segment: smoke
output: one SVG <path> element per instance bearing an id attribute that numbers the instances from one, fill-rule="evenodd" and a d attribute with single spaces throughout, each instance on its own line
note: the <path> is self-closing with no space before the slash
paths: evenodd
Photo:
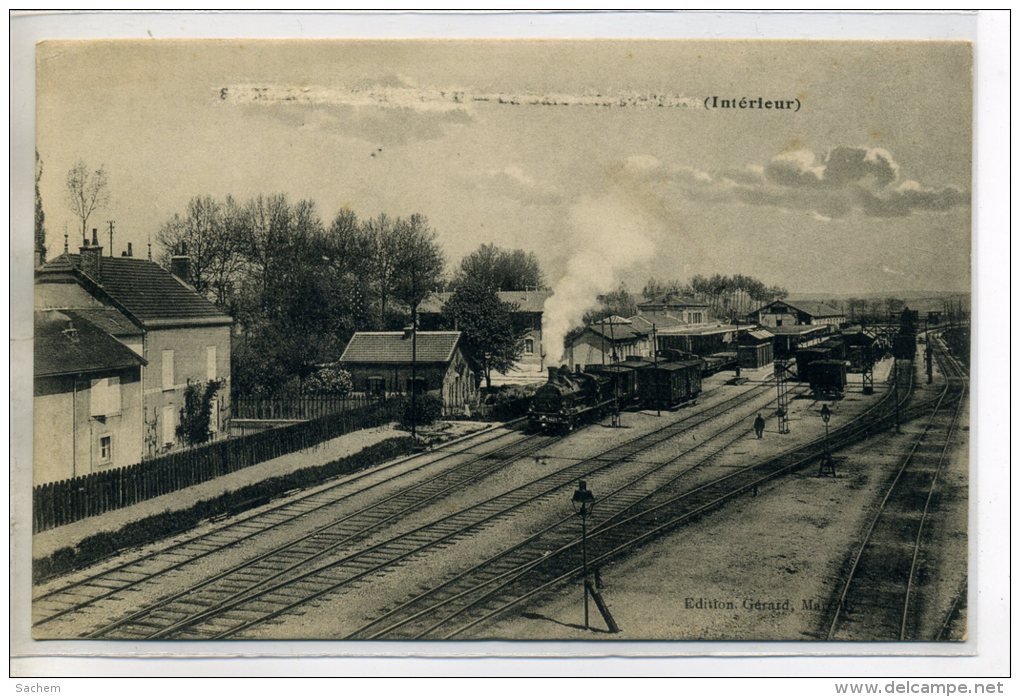
<path id="1" fill-rule="evenodd" d="M 553 293 L 545 303 L 543 341 L 552 365 L 562 363 L 564 337 L 570 329 L 580 325 L 584 312 L 594 306 L 597 295 L 614 290 L 624 278 L 625 274 L 636 266 L 652 259 L 655 251 L 654 240 L 664 228 L 653 211 L 657 201 L 650 201 L 632 191 L 618 190 L 596 197 L 584 197 L 570 207 L 568 231 L 570 255 L 566 263 L 564 275 L 554 284 Z"/>

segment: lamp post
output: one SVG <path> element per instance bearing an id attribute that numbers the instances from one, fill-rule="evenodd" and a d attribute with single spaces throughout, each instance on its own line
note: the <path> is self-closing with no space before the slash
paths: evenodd
<path id="1" fill-rule="evenodd" d="M 900 420 L 900 401 L 898 397 L 898 364 L 896 356 L 894 354 L 893 361 L 894 405 L 895 413 L 895 433 L 901 433 Z"/>
<path id="2" fill-rule="evenodd" d="M 594 494 L 587 487 L 586 480 L 580 480 L 572 498 L 572 505 L 576 514 L 581 518 L 582 528 L 582 562 L 584 597 L 584 627 L 589 630 L 589 594 L 586 537 L 587 537 L 586 522 L 593 510 L 595 502 Z"/>
<path id="3" fill-rule="evenodd" d="M 823 456 L 819 471 L 819 476 L 828 471 L 832 476 L 836 476 L 834 462 L 830 451 L 829 438 L 829 423 L 832 413 L 827 404 L 822 406 L 821 413 L 821 417 L 825 426 L 825 435 L 823 449 Z"/>
<path id="4" fill-rule="evenodd" d="M 657 344 L 657 331 L 656 324 L 652 323 L 652 349 L 654 369 L 656 376 L 657 374 L 658 362 L 657 357 L 658 353 Z M 656 398 L 656 403 L 657 417 L 661 417 L 661 402 Z"/>

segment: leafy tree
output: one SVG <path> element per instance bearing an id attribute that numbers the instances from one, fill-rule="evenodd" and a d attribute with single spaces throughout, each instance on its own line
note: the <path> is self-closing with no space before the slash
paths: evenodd
<path id="1" fill-rule="evenodd" d="M 211 380 L 204 385 L 197 383 L 189 384 L 185 390 L 184 397 L 184 405 L 181 409 L 179 422 L 176 428 L 176 436 L 189 445 L 197 445 L 207 442 L 212 434 L 210 427 L 212 399 L 223 384 L 219 381 Z"/>
<path id="2" fill-rule="evenodd" d="M 524 290 L 544 287 L 544 278 L 536 254 L 519 249 L 506 250 L 489 243 L 482 245 L 475 251 L 463 258 L 453 280 L 453 287 L 466 283 L 476 283 L 499 290 Z"/>
<path id="3" fill-rule="evenodd" d="M 107 174 L 103 166 L 91 172 L 83 160 L 79 160 L 68 172 L 65 181 L 67 202 L 71 212 L 81 221 L 81 231 L 83 240 L 87 235 L 88 221 L 94 211 L 107 205 L 109 198 Z"/>
<path id="4" fill-rule="evenodd" d="M 45 261 L 46 257 L 46 240 L 45 219 L 40 192 L 40 182 L 43 172 L 43 164 L 37 150 L 35 153 L 35 195 L 34 228 L 35 251 L 39 260 Z"/>
<path id="5" fill-rule="evenodd" d="M 600 308 L 585 313 L 583 321 L 587 325 L 609 316 L 616 315 L 622 317 L 629 317 L 637 314 L 637 306 L 636 301 L 623 283 L 617 289 L 608 293 L 598 295 L 597 300 Z"/>
<path id="6" fill-rule="evenodd" d="M 515 320 L 516 304 L 501 301 L 494 289 L 477 283 L 459 285 L 445 306 L 443 312 L 449 322 L 463 333 L 463 348 L 467 356 L 482 368 L 487 387 L 491 387 L 491 370 L 503 373 L 509 371 L 520 357 L 524 348 L 524 336 L 528 330 Z"/>
<path id="7" fill-rule="evenodd" d="M 418 303 L 438 284 L 443 272 L 444 260 L 435 233 L 424 216 L 415 213 L 408 219 L 397 218 L 393 219 L 383 213 L 365 223 L 364 232 L 369 244 L 369 257 L 366 262 L 370 271 L 378 304 L 379 328 L 390 328 L 396 318 L 390 315 L 393 301 L 401 302 L 407 308 Z"/>
<path id="8" fill-rule="evenodd" d="M 171 251 L 184 250 L 190 258 L 189 282 L 201 293 L 228 312 L 236 304 L 235 289 L 243 263 L 242 250 L 243 228 L 239 220 L 240 212 L 236 202 L 229 196 L 223 204 L 208 196 L 200 196 L 190 199 L 184 216 L 176 214 L 159 229 L 157 239 L 165 250 L 160 259 L 164 266 L 169 266 Z"/>

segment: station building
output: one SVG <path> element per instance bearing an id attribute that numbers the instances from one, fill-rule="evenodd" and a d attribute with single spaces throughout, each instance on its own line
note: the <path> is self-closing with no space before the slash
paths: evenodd
<path id="1" fill-rule="evenodd" d="M 588 365 L 597 365 L 609 364 L 629 356 L 650 356 L 652 351 L 651 342 L 651 332 L 633 320 L 614 315 L 588 325 L 569 341 L 565 354 L 565 361 L 572 370 L 583 369 Z"/>
<path id="2" fill-rule="evenodd" d="M 802 301 L 790 302 L 783 300 L 775 300 L 750 313 L 747 317 L 748 321 L 768 328 L 811 325 L 809 326 L 827 325 L 836 328 L 846 323 L 847 319 L 845 313 L 824 303 L 811 301 Z"/>

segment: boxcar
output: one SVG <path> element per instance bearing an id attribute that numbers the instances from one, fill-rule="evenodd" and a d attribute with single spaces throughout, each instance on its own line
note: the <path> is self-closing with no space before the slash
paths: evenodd
<path id="1" fill-rule="evenodd" d="M 671 409 L 681 404 L 694 400 L 701 392 L 701 362 L 696 360 L 662 362 L 642 369 L 638 384 L 638 389 L 641 402 L 644 408 Z"/>
<path id="2" fill-rule="evenodd" d="M 808 366 L 816 361 L 830 358 L 831 349 L 819 345 L 814 347 L 799 349 L 796 353 L 796 360 L 798 381 L 803 382 L 808 381 Z"/>
<path id="3" fill-rule="evenodd" d="M 830 358 L 836 360 L 847 360 L 847 348 L 846 343 L 842 338 L 836 337 L 832 337 L 823 341 L 818 344 L 819 347 L 830 349 Z"/>
<path id="4" fill-rule="evenodd" d="M 618 363 L 610 365 L 593 364 L 586 367 L 586 372 L 605 377 L 609 383 L 604 392 L 605 397 L 616 399 L 622 407 L 638 403 L 637 377 L 638 373 L 635 368 Z"/>
<path id="5" fill-rule="evenodd" d="M 843 360 L 820 359 L 810 363 L 807 368 L 808 381 L 811 389 L 816 399 L 833 399 L 842 397 L 846 387 L 846 364 Z"/>
<path id="6" fill-rule="evenodd" d="M 914 358 L 916 350 L 915 337 L 911 334 L 899 334 L 894 338 L 893 347 L 893 354 L 895 358 L 900 359 L 909 360 Z"/>

